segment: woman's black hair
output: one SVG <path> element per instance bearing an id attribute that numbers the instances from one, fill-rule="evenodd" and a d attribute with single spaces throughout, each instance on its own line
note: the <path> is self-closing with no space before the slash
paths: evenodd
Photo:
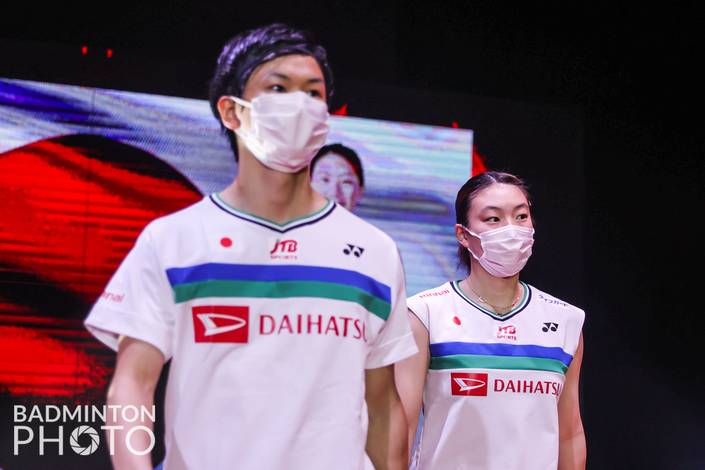
<path id="1" fill-rule="evenodd" d="M 499 183 L 517 186 L 524 194 L 531 206 L 531 200 L 529 190 L 527 184 L 520 178 L 510 173 L 490 171 L 479 174 L 469 179 L 458 191 L 455 203 L 456 223 L 468 228 L 468 215 L 471 204 L 477 194 L 491 185 Z M 458 248 L 459 263 L 466 267 L 469 273 L 471 265 L 471 255 L 465 247 L 461 245 Z"/>
<path id="2" fill-rule="evenodd" d="M 209 84 L 209 102 L 213 114 L 221 125 L 221 130 L 227 135 L 237 162 L 238 154 L 235 133 L 223 126 L 217 106 L 218 100 L 223 96 L 234 96 L 241 97 L 247 81 L 255 69 L 260 65 L 281 56 L 297 54 L 311 56 L 316 60 L 323 74 L 327 93 L 326 99 L 329 100 L 333 92 L 333 76 L 328 62 L 326 50 L 316 42 L 310 33 L 281 23 L 275 23 L 266 26 L 246 31 L 230 39 L 224 46 L 218 58 L 214 74 Z"/>
<path id="3" fill-rule="evenodd" d="M 358 178 L 361 187 L 364 187 L 364 174 L 362 164 L 360 159 L 356 152 L 351 148 L 339 143 L 334 143 L 323 146 L 317 153 L 312 160 L 310 166 L 310 171 L 311 175 L 318 160 L 327 154 L 332 153 L 338 154 L 351 164 Z"/>

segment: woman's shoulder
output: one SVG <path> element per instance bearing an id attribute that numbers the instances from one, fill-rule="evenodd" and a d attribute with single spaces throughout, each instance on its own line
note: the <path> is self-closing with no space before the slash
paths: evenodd
<path id="1" fill-rule="evenodd" d="M 566 314 L 573 314 L 579 317 L 584 317 L 585 313 L 583 309 L 546 292 L 539 289 L 532 285 L 526 284 L 529 286 L 531 293 L 531 300 L 547 309 L 552 310 L 562 311 Z"/>
<path id="2" fill-rule="evenodd" d="M 451 294 L 451 287 L 450 282 L 446 282 L 436 287 L 422 291 L 414 295 L 410 296 L 408 300 L 428 302 L 431 299 L 438 299 L 447 296 Z"/>
<path id="3" fill-rule="evenodd" d="M 433 312 L 441 312 L 449 310 L 443 307 L 448 300 L 452 290 L 450 283 L 448 282 L 434 288 L 422 291 L 412 296 L 407 299 L 407 308 L 417 316 L 428 330 L 430 330 L 430 317 L 436 314 Z"/>

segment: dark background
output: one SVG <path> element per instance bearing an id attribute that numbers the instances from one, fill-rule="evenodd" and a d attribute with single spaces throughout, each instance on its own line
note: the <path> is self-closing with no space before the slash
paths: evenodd
<path id="1" fill-rule="evenodd" d="M 699 345 L 703 339 L 700 277 L 703 201 L 703 82 L 702 69 L 704 16 L 694 1 L 672 5 L 566 4 L 557 2 L 507 6 L 489 2 L 378 2 L 258 2 L 170 2 L 16 5 L 0 14 L 0 76 L 205 98 L 205 86 L 222 43 L 237 32 L 278 19 L 313 31 L 328 50 L 337 80 L 333 108 L 347 103 L 351 115 L 443 125 L 453 122 L 476 131 L 476 145 L 490 168 L 511 170 L 526 177 L 535 189 L 540 227 L 563 250 L 578 231 L 584 251 L 584 266 L 566 266 L 560 253 L 546 254 L 551 246 L 541 247 L 526 276 L 536 285 L 584 308 L 587 313 L 583 375 L 583 413 L 591 469 L 705 469 L 705 388 Z M 509 151 L 511 139 L 522 139 L 521 123 L 533 116 L 554 126 L 558 116 L 566 123 L 544 133 L 566 141 L 560 145 L 583 144 L 570 152 L 584 157 L 567 161 L 533 147 L 518 155 Z M 516 128 L 493 128 L 494 120 L 506 121 L 516 116 Z M 90 47 L 87 57 L 80 54 L 82 44 Z M 104 57 L 107 47 L 114 51 L 111 60 Z"/>

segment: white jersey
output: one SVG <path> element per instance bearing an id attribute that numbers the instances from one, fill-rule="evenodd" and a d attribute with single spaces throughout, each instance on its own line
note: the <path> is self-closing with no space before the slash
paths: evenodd
<path id="1" fill-rule="evenodd" d="M 398 250 L 390 237 L 331 201 L 318 213 L 280 225 L 230 208 L 214 194 L 181 211 L 153 221 L 144 230 L 86 319 L 86 326 L 99 339 L 115 350 L 119 334 L 138 339 L 156 346 L 171 363 L 165 401 L 165 470 L 199 469 L 357 469 L 372 467 L 365 453 L 367 414 L 364 398 L 365 370 L 389 365 L 417 352 L 406 314 L 404 276 Z"/>
<path id="2" fill-rule="evenodd" d="M 408 306 L 429 331 L 430 359 L 423 399 L 424 424 L 414 460 L 418 469 L 517 470 L 548 470 L 557 468 L 559 435 L 557 405 L 564 384 L 565 374 L 578 345 L 584 317 L 583 311 L 522 282 L 524 294 L 519 304 L 505 316 L 499 316 L 475 302 L 463 293 L 456 282 L 449 282 L 439 287 L 421 293 L 408 299 Z"/>

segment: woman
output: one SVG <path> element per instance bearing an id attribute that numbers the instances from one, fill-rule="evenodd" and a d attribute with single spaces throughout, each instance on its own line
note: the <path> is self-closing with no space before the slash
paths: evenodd
<path id="1" fill-rule="evenodd" d="M 412 462 L 420 469 L 537 470 L 558 469 L 563 470 L 584 469 L 586 457 L 585 440 L 579 408 L 579 375 L 582 356 L 582 328 L 584 312 L 519 280 L 519 274 L 531 254 L 534 233 L 527 187 L 518 177 L 506 173 L 486 172 L 472 178 L 459 190 L 456 201 L 456 232 L 461 260 L 471 272 L 465 279 L 444 284 L 408 299 L 412 327 L 420 352 L 396 365 L 397 383 L 409 422 L 410 443 L 414 437 L 422 404 L 424 420 L 420 439 Z"/>

